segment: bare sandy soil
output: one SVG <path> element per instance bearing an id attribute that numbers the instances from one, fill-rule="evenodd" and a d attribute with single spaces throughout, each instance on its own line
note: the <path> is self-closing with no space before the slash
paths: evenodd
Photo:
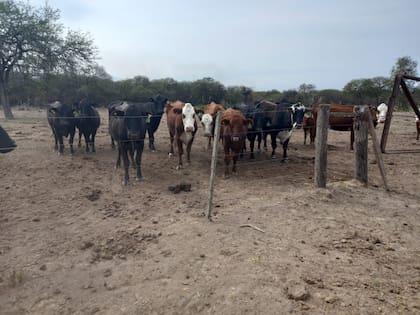
<path id="1" fill-rule="evenodd" d="M 295 131 L 290 144 L 289 162 L 272 161 L 262 152 L 254 163 L 247 160 L 239 163 L 237 175 L 224 180 L 221 153 L 218 166 L 215 193 L 215 219 L 210 223 L 204 215 L 209 191 L 210 155 L 200 128 L 193 147 L 191 164 L 178 172 L 176 158 L 168 159 L 169 140 L 165 120 L 161 124 L 156 141 L 158 152 L 145 151 L 142 164 L 145 180 L 126 187 L 121 186 L 123 171 L 114 169 L 115 153 L 110 147 L 105 110 L 97 140 L 97 154 L 87 154 L 80 147 L 73 157 L 69 155 L 67 143 L 63 157 L 54 153 L 52 136 L 43 110 L 15 111 L 18 120 L 0 122 L 18 144 L 17 150 L 0 157 L 0 314 L 321 314 L 420 314 L 420 154 L 385 154 L 384 159 L 391 193 L 384 191 L 372 148 L 369 157 L 369 187 L 365 188 L 353 181 L 353 152 L 349 151 L 349 133 L 330 131 L 329 139 L 328 189 L 314 189 L 313 184 L 314 147 L 303 143 L 303 131 Z M 413 114 L 396 113 L 391 127 L 388 148 L 420 149 L 420 141 L 416 141 Z M 167 188 L 182 182 L 191 183 L 191 191 L 175 194 Z M 376 131 L 381 135 L 382 125 Z"/>

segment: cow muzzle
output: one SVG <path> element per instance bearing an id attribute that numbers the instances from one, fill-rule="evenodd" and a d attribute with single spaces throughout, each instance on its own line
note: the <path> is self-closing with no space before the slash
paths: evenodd
<path id="1" fill-rule="evenodd" d="M 187 126 L 189 127 L 185 127 L 185 132 L 194 132 L 194 127 L 192 126 Z"/>

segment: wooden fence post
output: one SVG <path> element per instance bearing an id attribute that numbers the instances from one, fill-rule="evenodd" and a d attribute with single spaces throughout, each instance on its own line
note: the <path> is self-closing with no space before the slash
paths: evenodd
<path id="1" fill-rule="evenodd" d="M 385 153 L 388 136 L 389 134 L 391 121 L 393 112 L 395 108 L 397 99 L 399 94 L 399 89 L 401 82 L 402 78 L 401 75 L 397 75 L 395 78 L 392 93 L 388 103 L 388 108 L 384 125 L 380 144 L 382 153 Z"/>
<path id="2" fill-rule="evenodd" d="M 329 114 L 329 104 L 321 104 L 318 109 L 317 115 L 316 128 L 316 132 L 317 134 L 315 142 L 315 159 L 314 174 L 315 172 L 314 181 L 315 187 L 320 188 L 325 188 L 327 179 L 327 156 L 328 142 L 327 144 L 328 136 Z"/>
<path id="3" fill-rule="evenodd" d="M 218 110 L 215 122 L 214 137 L 212 155 L 211 164 L 210 185 L 210 189 L 208 201 L 207 214 L 208 219 L 211 221 L 211 214 L 213 206 L 213 202 L 214 184 L 216 170 L 217 160 L 217 153 L 219 144 L 221 120 L 222 112 Z"/>
<path id="4" fill-rule="evenodd" d="M 355 158 L 355 178 L 366 185 L 367 185 L 368 181 L 368 134 L 369 122 L 368 120 L 369 116 L 368 112 L 370 107 L 366 106 L 358 106 L 360 105 L 354 107 L 354 112 L 355 114 L 353 127 L 355 136 L 354 150 Z"/>
<path id="5" fill-rule="evenodd" d="M 377 161 L 380 172 L 384 185 L 385 190 L 389 192 L 389 186 L 388 186 L 385 172 L 385 168 L 383 160 L 381 151 L 374 126 L 373 122 L 373 118 L 371 114 L 370 110 L 368 110 L 368 116 L 369 130 L 371 137 L 373 146 Z"/>

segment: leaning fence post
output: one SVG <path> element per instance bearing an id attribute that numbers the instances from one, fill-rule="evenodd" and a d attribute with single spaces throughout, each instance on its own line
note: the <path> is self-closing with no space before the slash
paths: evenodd
<path id="1" fill-rule="evenodd" d="M 369 122 L 368 120 L 369 116 L 368 112 L 369 110 L 368 106 L 358 106 L 360 105 L 354 107 L 354 112 L 355 114 L 353 127 L 355 136 L 354 150 L 355 158 L 355 178 L 366 185 L 367 185 L 368 181 L 368 130 Z"/>
<path id="2" fill-rule="evenodd" d="M 327 172 L 327 154 L 328 142 L 327 144 L 328 136 L 329 114 L 329 104 L 321 104 L 318 109 L 317 115 L 316 128 L 316 132 L 317 134 L 315 142 L 315 171 L 314 169 L 315 177 L 315 186 L 319 188 L 326 188 Z"/>
<path id="3" fill-rule="evenodd" d="M 211 165 L 210 184 L 210 189 L 208 201 L 207 214 L 208 219 L 211 221 L 211 214 L 213 206 L 213 202 L 214 183 L 216 170 L 217 160 L 217 153 L 219 144 L 220 132 L 221 118 L 222 112 L 218 110 L 215 122 L 214 137 L 212 153 Z"/>

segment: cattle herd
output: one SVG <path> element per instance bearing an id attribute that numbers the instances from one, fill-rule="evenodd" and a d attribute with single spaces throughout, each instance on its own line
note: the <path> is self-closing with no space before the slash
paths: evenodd
<path id="1" fill-rule="evenodd" d="M 271 158 L 276 159 L 277 138 L 282 145 L 283 150 L 282 161 L 286 161 L 288 145 L 293 129 L 303 128 L 305 145 L 308 133 L 312 144 L 316 135 L 316 121 L 319 104 L 314 104 L 310 110 L 299 102 L 295 104 L 284 102 L 276 103 L 266 100 L 262 100 L 254 104 L 239 104 L 226 109 L 222 105 L 212 102 L 202 109 L 194 108 L 193 104 L 180 101 L 171 102 L 166 98 L 159 95 L 146 102 L 114 101 L 108 107 L 108 125 L 112 148 L 117 147 L 116 169 L 120 167 L 122 158 L 124 169 L 124 185 L 129 184 L 129 169 L 130 161 L 136 169 L 136 180 L 142 180 L 141 160 L 147 133 L 149 141 L 149 149 L 155 152 L 154 135 L 159 126 L 162 116 L 166 113 L 170 142 L 170 155 L 174 155 L 174 141 L 177 148 L 178 158 L 177 170 L 183 167 L 183 155 L 185 146 L 188 164 L 191 160 L 191 150 L 199 122 L 203 126 L 204 137 L 208 137 L 208 148 L 210 148 L 215 129 L 215 121 L 218 112 L 222 112 L 221 117 L 220 138 L 223 144 L 225 165 L 224 176 L 230 176 L 230 162 L 233 161 L 232 172 L 236 172 L 236 165 L 239 158 L 243 156 L 246 149 L 246 138 L 249 142 L 249 159 L 255 159 L 254 150 L 256 140 L 260 152 L 262 142 L 265 150 L 267 146 L 267 135 L 271 137 Z M 79 133 L 78 146 L 81 147 L 82 136 L 85 139 L 85 152 L 95 152 L 95 137 L 100 124 L 100 116 L 94 104 L 85 99 L 71 106 L 57 101 L 47 106 L 47 119 L 54 137 L 54 149 L 61 155 L 64 149 L 63 137 L 69 137 L 69 152 L 74 154 L 73 141 L 77 129 Z M 332 130 L 351 131 L 350 146 L 352 150 L 354 140 L 353 117 L 334 115 L 334 113 L 348 113 L 353 112 L 354 105 L 330 104 L 330 112 L 329 125 Z M 16 143 L 12 140 L 4 129 L 0 127 L 0 153 L 7 153 L 16 148 Z M 383 103 L 376 108 L 370 107 L 375 127 L 377 122 L 384 123 L 388 107 Z M 417 141 L 420 134 L 420 121 L 416 117 Z"/>

